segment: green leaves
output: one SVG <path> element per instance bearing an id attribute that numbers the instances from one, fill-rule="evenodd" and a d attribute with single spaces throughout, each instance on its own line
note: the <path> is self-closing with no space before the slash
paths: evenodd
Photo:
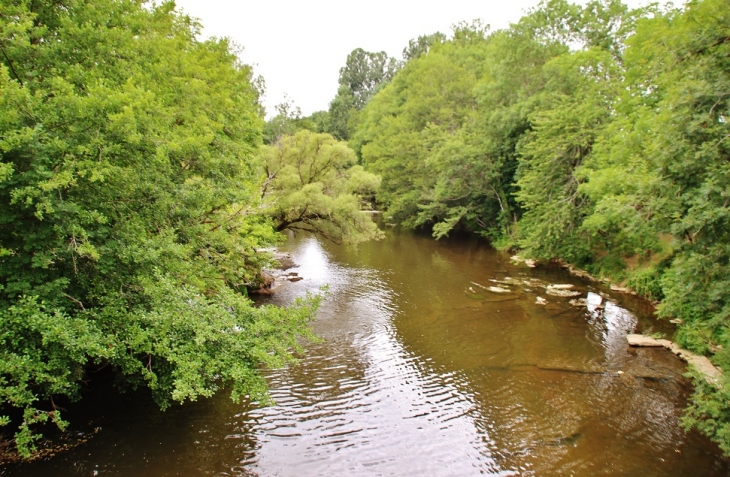
<path id="1" fill-rule="evenodd" d="M 50 309 L 36 298 L 22 297 L 13 305 L 0 311 L 0 384 L 0 401 L 6 406 L 23 410 L 23 418 L 16 436 L 19 452 L 27 458 L 37 437 L 31 430 L 30 425 L 51 420 L 62 428 L 66 425 L 57 409 L 45 410 L 41 399 L 60 395 L 74 400 L 79 398 L 80 383 L 87 365 L 111 357 L 112 342 L 95 324 L 82 317 L 73 317 L 57 309 Z M 9 416 L 2 416 L 3 426 L 11 423 Z"/>
<path id="2" fill-rule="evenodd" d="M 0 403 L 13 419 L 0 418 L 1 423 L 15 426 L 18 449 L 27 456 L 35 442 L 34 426 L 47 421 L 63 426 L 53 398 L 75 399 L 89 365 L 110 365 L 127 385 L 150 387 L 161 406 L 207 396 L 226 386 L 235 395 L 263 396 L 265 386 L 258 370 L 260 364 L 281 365 L 289 360 L 317 307 L 317 298 L 304 299 L 292 309 L 254 308 L 244 295 L 247 284 L 254 284 L 267 257 L 255 251 L 280 239 L 260 207 L 260 169 L 255 157 L 263 123 L 249 67 L 240 64 L 225 40 L 197 41 L 198 26 L 174 12 L 172 2 L 157 6 L 131 1 L 104 0 L 95 2 L 3 2 L 0 32 L 0 284 L 1 357 L 0 372 Z"/>
<path id="3" fill-rule="evenodd" d="M 303 130 L 292 136 L 284 136 L 273 146 L 262 147 L 260 156 L 266 176 L 262 193 L 266 213 L 272 217 L 278 231 L 299 229 L 313 232 L 338 242 L 356 243 L 381 237 L 382 233 L 368 215 L 364 212 L 380 184 L 380 177 L 365 171 L 361 166 L 354 166 L 356 159 L 354 152 L 344 143 L 338 141 L 328 134 Z"/>
<path id="4" fill-rule="evenodd" d="M 452 39 L 423 37 L 409 45 L 407 65 L 363 108 L 350 141 L 366 167 L 384 178 L 377 200 L 387 207 L 387 218 L 405 226 L 429 228 L 437 239 L 460 227 L 480 234 L 499 244 L 522 247 L 524 254 L 545 260 L 562 259 L 629 286 L 659 303 L 658 315 L 684 320 L 675 338 L 686 348 L 713 356 L 714 362 L 730 372 L 730 165 L 730 3 L 726 0 L 696 0 L 679 9 L 654 6 L 633 10 L 615 0 L 593 1 L 581 6 L 561 0 L 548 0 L 506 30 L 487 35 L 478 25 L 457 27 Z M 726 382 L 721 388 L 699 382 L 685 424 L 699 428 L 730 450 Z"/>
<path id="5" fill-rule="evenodd" d="M 339 139 L 347 140 L 356 127 L 358 114 L 373 96 L 392 79 L 400 66 L 396 60 L 387 56 L 386 52 L 368 52 L 360 48 L 356 48 L 348 55 L 345 66 L 340 69 L 339 86 L 337 94 L 330 104 L 329 113 L 329 121 L 326 132 L 330 133 Z"/>

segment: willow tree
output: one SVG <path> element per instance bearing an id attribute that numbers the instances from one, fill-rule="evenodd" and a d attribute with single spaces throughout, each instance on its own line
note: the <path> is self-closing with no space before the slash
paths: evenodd
<path id="1" fill-rule="evenodd" d="M 266 177 L 263 184 L 262 197 L 267 214 L 273 219 L 277 231 L 292 230 L 302 230 L 314 233 L 336 242 L 355 243 L 382 237 L 382 233 L 364 209 L 368 209 L 380 184 L 380 177 L 364 170 L 362 166 L 356 165 L 356 155 L 344 142 L 338 141 L 331 135 L 303 130 L 294 135 L 281 137 L 275 145 L 262 147 L 260 156 Z"/>
<path id="2" fill-rule="evenodd" d="M 269 219 L 257 212 L 260 173 L 252 159 L 261 139 L 262 120 L 250 69 L 239 63 L 226 40 L 197 41 L 198 25 L 175 12 L 173 2 L 147 6 L 135 0 L 33 2 L 1 0 L 0 21 L 0 329 L 0 423 L 15 426 L 18 448 L 27 455 L 36 437 L 33 426 L 50 420 L 64 428 L 58 402 L 78 398 L 82 383 L 95 368 L 112 367 L 127 386 L 148 386 L 161 407 L 215 393 L 227 385 L 235 398 L 248 394 L 255 399 L 265 395 L 265 384 L 258 371 L 260 363 L 280 364 L 288 360 L 316 307 L 316 300 L 302 302 L 290 309 L 254 308 L 241 290 L 254 279 L 263 260 L 254 250 L 277 239 Z"/>

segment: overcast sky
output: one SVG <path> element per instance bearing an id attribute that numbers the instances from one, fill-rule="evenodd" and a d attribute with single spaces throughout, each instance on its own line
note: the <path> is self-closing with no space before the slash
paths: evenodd
<path id="1" fill-rule="evenodd" d="M 452 25 L 458 22 L 480 19 L 491 26 L 492 30 L 504 28 L 517 21 L 525 12 L 538 4 L 538 0 L 370 0 L 355 2 L 344 0 L 176 0 L 177 8 L 201 21 L 204 36 L 229 37 L 242 47 L 241 60 L 254 66 L 254 73 L 265 78 L 266 92 L 263 102 L 270 117 L 274 106 L 283 102 L 286 94 L 307 116 L 315 111 L 327 109 L 329 102 L 336 94 L 339 70 L 345 63 L 347 55 L 358 46 L 368 51 L 384 51 L 400 60 L 402 51 L 410 39 L 438 31 L 450 35 Z M 643 0 L 629 0 L 629 5 L 645 4 Z"/>

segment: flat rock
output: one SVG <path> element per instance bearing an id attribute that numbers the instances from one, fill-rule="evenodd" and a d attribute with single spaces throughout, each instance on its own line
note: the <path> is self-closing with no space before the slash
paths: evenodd
<path id="1" fill-rule="evenodd" d="M 471 284 L 480 288 L 484 290 L 489 291 L 495 293 L 511 293 L 511 290 L 509 289 L 497 286 L 491 286 L 487 287 L 476 282 L 471 282 Z"/>
<path id="2" fill-rule="evenodd" d="M 689 355 L 682 355 L 681 357 L 694 367 L 701 374 L 707 377 L 711 381 L 716 383 L 722 374 L 722 371 L 715 367 L 706 356 L 700 356 L 689 353 Z"/>
<path id="3" fill-rule="evenodd" d="M 613 291 L 629 294 L 635 295 L 635 292 L 628 288 L 619 286 L 611 283 L 610 288 Z"/>
<path id="4" fill-rule="evenodd" d="M 646 336 L 638 334 L 628 334 L 626 337 L 629 345 L 637 347 L 662 347 L 664 346 L 659 340 Z"/>
<path id="5" fill-rule="evenodd" d="M 566 297 L 575 297 L 581 295 L 581 292 L 565 289 L 560 288 L 556 288 L 550 284 L 546 289 L 546 293 L 553 296 Z"/>
<path id="6" fill-rule="evenodd" d="M 594 281 L 600 281 L 594 277 L 589 273 L 586 271 L 572 267 L 568 267 L 569 272 L 573 275 L 582 278 L 588 279 Z"/>
<path id="7" fill-rule="evenodd" d="M 275 268 L 279 270 L 287 270 L 293 268 L 297 266 L 292 257 L 289 253 L 281 252 L 275 252 L 273 258 L 279 263 Z"/>
<path id="8" fill-rule="evenodd" d="M 536 261 L 531 259 L 525 259 L 521 257 L 518 255 L 514 255 L 510 257 L 510 260 L 515 261 L 513 262 L 523 263 L 529 267 L 532 268 L 536 267 Z"/>
<path id="9" fill-rule="evenodd" d="M 707 357 L 698 355 L 690 351 L 683 349 L 676 344 L 669 340 L 663 339 L 655 339 L 647 336 L 635 334 L 628 334 L 627 339 L 629 346 L 646 347 L 664 347 L 692 366 L 710 382 L 716 383 L 722 374 L 721 370 L 713 365 Z"/>
<path id="10" fill-rule="evenodd" d="M 501 287 L 495 286 L 492 286 L 485 288 L 489 291 L 496 293 L 509 293 L 512 291 L 511 290 Z"/>

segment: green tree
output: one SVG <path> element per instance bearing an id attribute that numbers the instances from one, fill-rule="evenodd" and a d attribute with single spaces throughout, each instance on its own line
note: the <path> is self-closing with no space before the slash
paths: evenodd
<path id="1" fill-rule="evenodd" d="M 465 228 L 494 239 L 511 233 L 520 211 L 513 196 L 513 180 L 517 163 L 516 144 L 529 126 L 528 115 L 535 102 L 532 97 L 545 81 L 540 68 L 552 57 L 567 51 L 567 47 L 546 46 L 535 40 L 531 31 L 515 29 L 486 36 L 486 28 L 479 23 L 457 25 L 452 40 L 433 44 L 428 52 L 408 62 L 389 85 L 376 95 L 362 112 L 360 125 L 351 142 L 369 168 L 383 176 L 383 186 L 378 197 L 386 206 L 394 221 L 412 226 L 431 227 L 436 237 L 447 235 L 453 228 Z"/>
<path id="2" fill-rule="evenodd" d="M 289 310 L 254 307 L 242 292 L 266 260 L 255 249 L 278 240 L 269 220 L 259 212 L 260 171 L 253 160 L 263 129 L 257 92 L 248 67 L 239 63 L 226 40 L 197 41 L 198 25 L 174 12 L 174 4 L 144 5 L 134 0 L 32 2 L 1 0 L 0 19 L 0 335 L 0 423 L 15 426 L 19 450 L 27 455 L 33 447 L 35 424 L 50 421 L 64 427 L 57 401 L 77 398 L 89 366 L 110 366 L 127 386 L 148 386 L 161 407 L 211 394 L 226 386 L 234 396 L 265 397 L 265 383 L 258 370 L 261 363 L 277 366 L 289 359 L 316 308 L 317 300 L 302 301 Z"/>
<path id="3" fill-rule="evenodd" d="M 579 233 L 585 215 L 591 211 L 591 204 L 580 188 L 581 178 L 576 172 L 590 154 L 598 136 L 609 119 L 617 88 L 615 83 L 621 78 L 609 53 L 598 48 L 558 57 L 544 66 L 551 76 L 541 97 L 542 104 L 531 116 L 532 127 L 521 142 L 516 197 L 525 211 L 520 224 L 520 244 L 530 255 L 545 259 L 561 257 L 584 265 L 589 258 L 589 248 L 583 236 Z"/>
<path id="4" fill-rule="evenodd" d="M 626 70 L 621 99 L 616 108 L 617 118 L 599 143 L 594 158 L 586 165 L 584 190 L 596 203 L 596 211 L 585 221 L 591 230 L 649 262 L 643 277 L 652 294 L 663 298 L 658 310 L 661 317 L 680 317 L 684 321 L 675 338 L 685 347 L 708 355 L 727 372 L 730 368 L 730 306 L 728 302 L 730 255 L 728 200 L 728 168 L 730 128 L 728 124 L 730 77 L 730 4 L 725 0 L 690 1 L 684 9 L 671 10 L 639 23 L 636 35 L 629 39 L 625 55 Z M 730 407 L 727 403 L 728 381 L 723 377 L 719 384 L 707 383 L 701 376 L 695 376 L 695 393 L 683 424 L 697 427 L 719 443 L 726 453 L 730 452 Z M 652 264 L 652 254 L 660 252 L 661 263 Z"/>
<path id="5" fill-rule="evenodd" d="M 263 139 L 265 144 L 270 144 L 274 143 L 280 138 L 286 135 L 294 134 L 298 129 L 298 124 L 302 118 L 301 109 L 292 102 L 287 96 L 283 102 L 275 106 L 277 114 L 272 118 L 266 122 L 263 132 Z"/>
<path id="6" fill-rule="evenodd" d="M 356 163 L 356 156 L 346 143 L 337 141 L 332 135 L 304 130 L 292 136 L 281 137 L 275 145 L 262 147 L 260 155 L 266 175 L 262 192 L 266 213 L 272 217 L 277 231 L 290 230 L 306 230 L 337 242 L 355 243 L 381 237 L 382 233 L 367 213 L 362 210 L 368 207 L 380 183 L 379 177 L 366 171 Z"/>
<path id="7" fill-rule="evenodd" d="M 360 110 L 382 85 L 388 83 L 396 73 L 399 65 L 395 59 L 388 56 L 386 52 L 368 52 L 358 47 L 348 55 L 345 66 L 340 71 L 339 84 L 347 87 L 354 97 L 354 108 Z"/>
<path id="8" fill-rule="evenodd" d="M 358 47 L 348 55 L 345 66 L 340 71 L 338 92 L 330 104 L 330 129 L 327 131 L 339 139 L 348 139 L 351 131 L 355 129 L 357 114 L 377 91 L 391 80 L 399 68 L 399 63 L 393 58 L 389 58 L 386 52 L 368 52 Z"/>
<path id="9" fill-rule="evenodd" d="M 427 53 L 433 45 L 446 43 L 447 39 L 446 35 L 438 32 L 428 35 L 422 35 L 414 39 L 409 40 L 408 46 L 403 49 L 402 55 L 405 62 L 415 59 Z"/>

